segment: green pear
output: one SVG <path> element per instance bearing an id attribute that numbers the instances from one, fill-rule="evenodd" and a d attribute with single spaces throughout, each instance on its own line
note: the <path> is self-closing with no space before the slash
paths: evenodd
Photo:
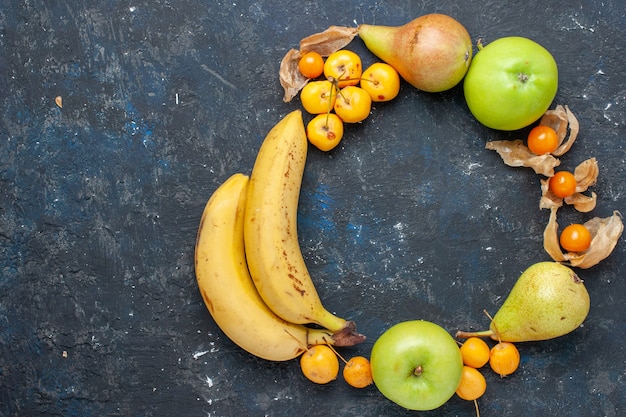
<path id="1" fill-rule="evenodd" d="M 458 84 L 463 78 L 469 68 L 472 56 L 472 41 L 465 27 L 452 17 L 442 14 L 433 13 L 421 16 L 402 26 L 386 26 L 362 24 L 357 27 L 357 33 L 370 51 L 388 64 L 395 68 L 403 79 L 418 89 L 428 92 L 439 92 L 447 90 Z"/>
<path id="2" fill-rule="evenodd" d="M 481 332 L 457 332 L 456 336 L 463 338 L 474 336 L 488 336 L 495 340 L 514 342 L 535 341 L 551 339 L 570 333 L 581 325 L 586 318 L 590 307 L 590 300 L 589 295 L 582 281 L 573 270 L 566 266 L 556 262 L 539 262 L 526 269 L 518 279 L 507 298 L 492 320 L 489 330 Z"/>

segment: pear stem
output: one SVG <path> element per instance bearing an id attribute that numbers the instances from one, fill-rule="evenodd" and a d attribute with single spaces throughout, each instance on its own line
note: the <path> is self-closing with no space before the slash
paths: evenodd
<path id="1" fill-rule="evenodd" d="M 499 332 L 495 323 L 492 316 L 488 313 L 486 309 L 482 311 L 484 312 L 484 314 L 489 318 L 491 322 L 490 327 L 494 328 L 493 329 L 493 332 L 495 335 L 499 343 L 501 342 L 501 340 Z"/>
<path id="2" fill-rule="evenodd" d="M 466 339 L 470 337 L 490 337 L 495 333 L 491 330 L 488 330 L 475 332 L 471 332 L 461 331 L 460 330 L 456 332 L 455 337 L 457 338 L 461 338 Z"/>

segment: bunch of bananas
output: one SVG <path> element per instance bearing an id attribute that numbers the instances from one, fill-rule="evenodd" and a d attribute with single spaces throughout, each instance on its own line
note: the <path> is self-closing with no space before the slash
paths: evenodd
<path id="1" fill-rule="evenodd" d="M 197 282 L 206 307 L 221 330 L 236 344 L 253 355 L 269 360 L 280 361 L 296 358 L 311 345 L 326 343 L 341 346 L 349 346 L 362 342 L 366 337 L 357 333 L 355 323 L 334 315 L 323 306 L 304 261 L 299 244 L 297 232 L 297 209 L 308 146 L 301 111 L 297 110 L 288 114 L 271 129 L 262 144 L 250 176 L 238 172 L 231 176 L 211 196 L 204 210 L 198 232 L 195 251 L 195 267 Z"/>

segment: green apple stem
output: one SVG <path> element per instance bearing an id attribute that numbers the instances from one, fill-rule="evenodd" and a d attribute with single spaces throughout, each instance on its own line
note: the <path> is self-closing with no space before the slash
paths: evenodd
<path id="1" fill-rule="evenodd" d="M 488 330 L 475 332 L 471 332 L 461 331 L 460 330 L 456 332 L 455 337 L 457 338 L 461 338 L 466 339 L 470 337 L 490 337 L 494 334 L 493 330 Z"/>

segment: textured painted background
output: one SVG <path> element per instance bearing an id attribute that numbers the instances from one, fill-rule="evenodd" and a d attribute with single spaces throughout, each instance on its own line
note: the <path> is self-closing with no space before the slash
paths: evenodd
<path id="1" fill-rule="evenodd" d="M 555 103 L 569 104 L 581 122 L 580 137 L 561 165 L 570 169 L 591 155 L 599 160 L 598 207 L 589 215 L 562 209 L 563 224 L 626 209 L 626 76 L 624 71 L 626 8 L 622 0 L 514 1 L 312 1 L 79 1 L 7 0 L 0 9 L 0 416 L 315 416 L 413 416 L 386 400 L 372 387 L 358 392 L 340 381 L 318 387 L 303 379 L 297 362 L 269 363 L 252 357 L 232 344 L 212 322 L 196 287 L 193 265 L 195 235 L 202 209 L 213 190 L 235 171 L 249 173 L 263 136 L 286 113 L 300 106 L 298 99 L 285 105 L 277 77 L 280 58 L 302 38 L 334 24 L 354 26 L 359 23 L 398 25 L 427 12 L 442 12 L 458 18 L 474 37 L 487 42 L 506 35 L 528 36 L 551 50 L 560 67 L 560 87 Z M 494 313 L 523 269 L 547 257 L 542 248 L 542 232 L 549 214 L 538 209 L 539 177 L 529 170 L 504 167 L 496 153 L 483 149 L 487 140 L 523 137 L 525 131 L 506 134 L 481 127 L 467 111 L 460 87 L 441 94 L 424 94 L 405 84 L 393 103 L 377 105 L 365 123 L 349 127 L 341 147 L 326 155 L 311 148 L 302 191 L 299 224 L 303 251 L 327 308 L 356 321 L 369 342 L 341 353 L 368 355 L 374 340 L 389 326 L 401 320 L 420 318 L 434 321 L 450 330 L 487 327 L 484 308 Z M 482 416 L 556 415 L 612 417 L 626 414 L 624 308 L 626 243 L 622 237 L 613 255 L 598 266 L 580 273 L 591 295 L 591 312 L 583 327 L 568 336 L 547 342 L 520 344 L 522 363 L 517 373 L 503 380 L 487 371 L 488 391 L 480 401 Z M 474 416 L 473 404 L 455 398 L 428 416 Z M 361 53 L 366 64 L 374 61 L 357 38 L 348 48 Z M 63 96 L 63 109 L 53 104 L 56 96 Z"/>

